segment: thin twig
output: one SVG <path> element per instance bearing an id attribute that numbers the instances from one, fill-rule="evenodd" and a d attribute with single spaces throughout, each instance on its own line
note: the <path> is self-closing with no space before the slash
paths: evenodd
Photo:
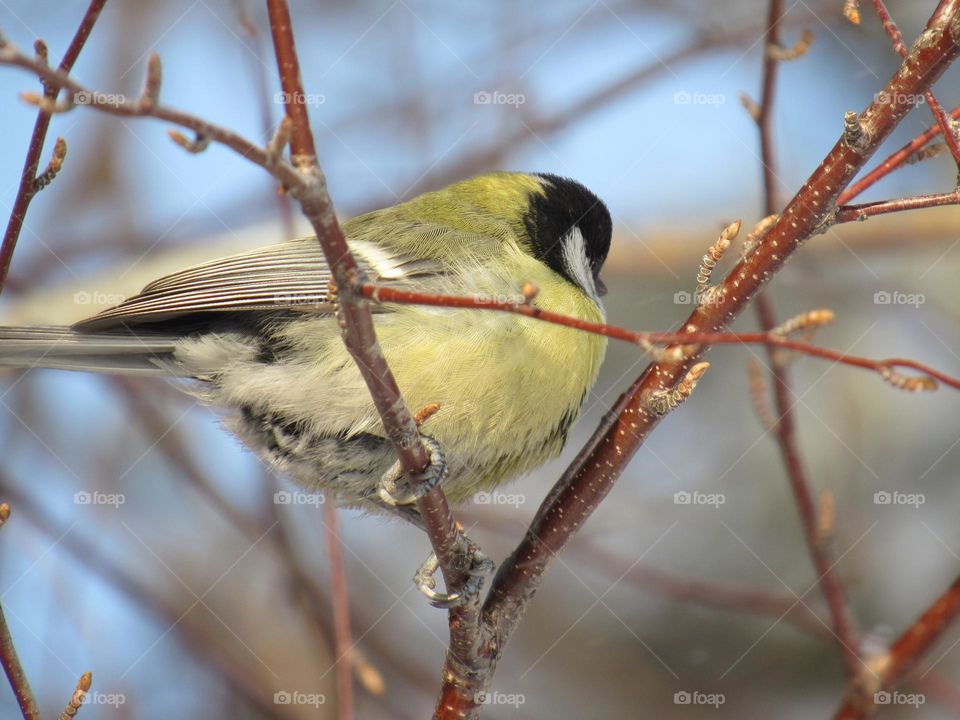
<path id="1" fill-rule="evenodd" d="M 353 720 L 353 642 L 351 630 L 348 590 L 338 512 L 332 499 L 328 498 L 324 506 L 324 522 L 330 568 L 332 602 L 334 622 L 334 650 L 337 691 L 337 720 Z"/>
<path id="2" fill-rule="evenodd" d="M 872 663 L 879 673 L 879 681 L 871 674 L 867 674 L 851 687 L 842 705 L 835 715 L 835 720 L 858 720 L 871 717 L 880 709 L 876 703 L 877 693 L 885 693 L 897 687 L 917 665 L 960 613 L 960 579 L 956 579 L 916 620 L 891 646 L 889 651 Z"/>
<path id="3" fill-rule="evenodd" d="M 898 358 L 874 360 L 832 350 L 786 337 L 774 328 L 764 332 L 701 331 L 675 332 L 639 332 L 608 324 L 595 323 L 578 318 L 539 309 L 533 304 L 426 293 L 366 283 L 357 288 L 359 294 L 376 302 L 468 309 L 510 313 L 599 335 L 645 347 L 655 344 L 676 347 L 692 345 L 761 345 L 829 360 L 835 363 L 870 370 L 884 376 L 896 368 L 909 368 L 956 389 L 960 389 L 960 378 L 954 377 L 915 361 Z M 685 353 L 669 353 L 668 355 L 683 358 Z M 913 389 L 933 389 L 931 386 Z"/>
<path id="4" fill-rule="evenodd" d="M 881 179 L 895 170 L 910 162 L 913 157 L 933 139 L 942 133 L 941 125 L 934 125 L 903 146 L 884 160 L 841 194 L 837 201 L 840 206 L 846 204 L 861 194 Z M 951 111 L 950 118 L 954 120 L 960 119 L 960 105 Z"/>
<path id="5" fill-rule="evenodd" d="M 916 196 L 856 205 L 839 206 L 836 211 L 835 222 L 839 223 L 855 221 L 863 221 L 874 216 L 911 210 L 960 204 L 960 187 L 950 192 L 937 194 Z"/>
<path id="6" fill-rule="evenodd" d="M 78 682 L 74 692 L 63 711 L 59 716 L 59 720 L 72 720 L 77 714 L 84 702 L 92 684 L 92 673 L 88 671 L 83 674 Z"/>
<path id="7" fill-rule="evenodd" d="M 706 348 L 702 347 L 693 357 L 666 359 L 653 363 L 614 404 L 588 442 L 541 505 L 523 541 L 499 569 L 483 607 L 484 640 L 471 655 L 448 656 L 443 687 L 436 711 L 438 718 L 476 716 L 476 691 L 486 690 L 503 647 L 518 624 L 552 560 L 605 497 L 628 462 L 661 419 L 647 407 L 652 393 L 678 385 Z M 733 320 L 793 253 L 829 217 L 838 195 L 914 105 L 917 95 L 931 86 L 960 54 L 960 0 L 943 0 L 911 53 L 883 90 L 894 102 L 874 102 L 858 117 L 865 141 L 853 146 L 842 136 L 793 199 L 756 249 L 733 268 L 723 283 L 725 302 L 721 305 L 699 304 L 684 324 L 685 332 L 720 329 Z"/>
<path id="8" fill-rule="evenodd" d="M 36 118 L 23 168 L 17 193 L 0 248 L 0 293 L 4 287 L 18 239 L 30 204 L 34 196 L 53 179 L 57 171 L 43 173 L 44 181 L 38 183 L 37 172 L 51 117 L 50 112 L 40 109 Z M 91 0 L 78 28 L 59 65 L 59 71 L 68 75 L 94 26 L 107 0 Z M 61 88 L 54 85 L 45 85 L 44 96 L 53 102 Z M 46 63 L 46 46 L 39 40 L 38 51 L 41 47 L 43 52 L 38 52 L 38 62 Z M 59 158 L 61 163 L 66 151 L 64 138 L 58 138 Z"/>
<path id="9" fill-rule="evenodd" d="M 926 90 L 924 96 L 935 119 L 944 136 L 945 141 L 959 169 L 960 169 L 960 140 L 956 129 L 952 127 L 950 119 L 931 90 Z M 885 5 L 884 0 L 872 0 L 876 12 L 881 21 L 884 28 L 891 40 L 895 52 L 902 57 L 906 57 L 909 51 L 903 41 L 902 34 Z"/>
<path id="10" fill-rule="evenodd" d="M 789 367 L 776 347 L 767 346 L 767 350 L 776 419 L 772 431 L 776 439 L 799 515 L 804 536 L 817 578 L 830 612 L 832 630 L 837 641 L 847 675 L 853 677 L 860 669 L 858 642 L 844 591 L 834 571 L 835 564 L 829 544 L 819 542 L 817 518 L 812 492 L 796 437 Z M 761 160 L 764 170 L 764 213 L 769 216 L 780 209 L 775 197 L 776 159 L 773 145 L 771 120 L 779 63 L 767 54 L 763 63 L 763 91 L 758 122 L 761 150 Z M 778 324 L 769 289 L 756 296 L 755 308 L 761 329 L 770 333 Z M 783 13 L 783 0 L 769 0 L 767 45 L 779 43 L 779 20 Z"/>
<path id="11" fill-rule="evenodd" d="M 24 720 L 41 720 L 41 716 L 31 687 L 19 659 L 1 604 L 0 605 L 0 660 L 9 683 L 14 692 Z M 10 515 L 10 506 L 4 502 L 0 507 L 0 525 L 6 522 Z"/>

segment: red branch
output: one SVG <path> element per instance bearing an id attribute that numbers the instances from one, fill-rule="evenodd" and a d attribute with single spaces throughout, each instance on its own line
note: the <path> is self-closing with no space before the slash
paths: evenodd
<path id="1" fill-rule="evenodd" d="M 331 495 L 324 506 L 324 520 L 329 558 L 332 593 L 331 594 L 334 622 L 334 656 L 337 691 L 337 720 L 351 720 L 353 716 L 353 643 L 350 625 L 349 598 L 338 512 Z"/>
<path id="2" fill-rule="evenodd" d="M 836 363 L 869 370 L 885 375 L 896 368 L 909 368 L 960 390 L 960 378 L 953 377 L 916 361 L 897 358 L 875 360 L 839 352 L 800 341 L 792 340 L 774 331 L 762 332 L 639 332 L 612 325 L 589 322 L 579 318 L 542 310 L 531 304 L 417 292 L 367 283 L 357 287 L 358 294 L 377 303 L 390 303 L 494 311 L 514 314 L 642 346 L 656 345 L 763 345 L 825 359 Z"/>
<path id="3" fill-rule="evenodd" d="M 0 293 L 4 287 L 18 239 L 30 204 L 33 198 L 42 187 L 37 185 L 36 181 L 40 158 L 52 115 L 42 109 L 38 112 L 21 175 L 19 187 L 0 249 Z M 107 0 L 92 0 L 59 66 L 60 73 L 68 74 L 76 61 Z M 44 96 L 54 101 L 60 89 L 59 85 L 46 84 Z M 38 49 L 46 46 L 38 45 Z"/>
<path id="4" fill-rule="evenodd" d="M 942 132 L 940 125 L 934 125 L 888 157 L 860 180 L 850 186 L 838 199 L 838 204 L 844 205 L 861 194 L 881 179 L 906 163 L 920 150 Z M 960 105 L 951 111 L 950 116 L 953 120 L 960 119 Z"/>
<path id="5" fill-rule="evenodd" d="M 960 577 L 946 591 L 937 598 L 893 644 L 879 666 L 881 670 L 881 683 L 865 681 L 853 687 L 835 716 L 835 720 L 857 720 L 873 716 L 879 708 L 875 704 L 875 692 L 889 691 L 897 686 L 911 672 L 960 613 Z"/>
<path id="6" fill-rule="evenodd" d="M 829 609 L 833 633 L 838 643 L 844 667 L 848 676 L 853 677 L 860 671 L 859 644 L 843 586 L 836 576 L 832 548 L 820 538 L 818 530 L 818 515 L 813 493 L 796 437 L 796 422 L 790 385 L 790 369 L 774 345 L 767 345 L 767 352 L 777 419 L 772 430 L 777 442 L 800 519 L 804 537 L 819 584 Z M 779 45 L 779 23 L 783 10 L 783 0 L 769 0 L 767 47 L 763 67 L 763 94 L 757 122 L 760 136 L 761 160 L 764 170 L 764 193 L 765 215 L 770 216 L 779 210 L 775 193 L 775 159 L 772 138 L 771 116 L 779 62 L 768 52 L 771 46 Z M 777 326 L 776 314 L 768 290 L 757 295 L 755 306 L 762 331 L 769 333 Z"/>
<path id="7" fill-rule="evenodd" d="M 706 349 L 701 345 L 700 352 L 685 358 L 664 360 L 652 364 L 615 403 L 590 440 L 541 505 L 523 541 L 499 569 L 483 607 L 484 639 L 471 654 L 449 655 L 436 715 L 440 720 L 474 714 L 477 690 L 486 690 L 504 645 L 518 624 L 548 565 L 605 497 L 633 455 L 660 421 L 661 415 L 654 410 L 654 395 L 678 386 Z M 725 303 L 698 305 L 684 324 L 684 333 L 719 330 L 734 319 L 801 244 L 829 220 L 839 194 L 914 105 L 918 97 L 935 82 L 960 53 L 960 0 L 943 0 L 914 49 L 883 90 L 889 102 L 875 101 L 853 122 L 765 235 L 763 241 L 730 272 L 720 289 L 726 292 Z"/>
<path id="8" fill-rule="evenodd" d="M 368 304 L 356 290 L 367 279 L 350 252 L 327 191 L 325 178 L 316 159 L 286 0 L 267 0 L 273 38 L 288 117 L 291 122 L 292 161 L 306 181 L 288 189 L 311 222 L 331 272 L 342 337 L 362 376 L 407 477 L 411 479 L 428 467 L 429 459 L 413 417 L 405 404 L 395 379 L 378 344 Z M 461 556 L 459 527 L 450 509 L 441 486 L 437 485 L 417 500 L 417 507 L 448 589 L 459 588 L 469 578 Z M 451 624 L 456 621 L 461 627 L 474 626 L 479 607 L 476 602 L 472 608 L 452 608 L 449 613 Z M 472 643 L 472 637 L 458 639 L 451 634 L 451 644 Z"/>
<path id="9" fill-rule="evenodd" d="M 953 191 L 945 193 L 926 195 L 855 205 L 839 206 L 834 220 L 839 223 L 854 221 L 862 221 L 874 216 L 911 210 L 960 204 L 960 188 Z"/>
<path id="10" fill-rule="evenodd" d="M 21 664 L 1 606 L 0 609 L 0 663 L 14 692 L 24 720 L 41 720 L 41 716 L 33 693 L 28 680 Z M 9 508 L 4 503 L 5 512 L 9 516 Z"/>
<path id="11" fill-rule="evenodd" d="M 944 136 L 945 142 L 958 166 L 960 166 L 960 144 L 956 131 L 951 127 L 950 120 L 943 108 L 930 89 L 923 94 L 937 123 Z M 875 10 L 880 18 L 884 28 L 891 40 L 895 52 L 902 57 L 907 57 L 908 50 L 903 41 L 902 34 L 896 24 L 885 5 L 884 0 L 872 0 Z"/>
<path id="12" fill-rule="evenodd" d="M 317 164 L 316 152 L 308 118 L 307 108 L 288 6 L 285 0 L 267 0 L 267 6 L 270 26 L 273 37 L 275 53 L 286 113 L 292 122 L 291 147 L 291 155 L 295 166 L 308 169 Z"/>

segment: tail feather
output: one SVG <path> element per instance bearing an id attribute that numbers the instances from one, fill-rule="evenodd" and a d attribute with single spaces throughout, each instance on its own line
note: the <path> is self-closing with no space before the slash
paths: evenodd
<path id="1" fill-rule="evenodd" d="M 145 333 L 111 332 L 89 333 L 79 332 L 66 327 L 0 327 L 0 367 L 25 368 L 47 368 L 134 375 L 170 375 L 174 366 L 174 356 L 177 340 L 177 336 Z"/>

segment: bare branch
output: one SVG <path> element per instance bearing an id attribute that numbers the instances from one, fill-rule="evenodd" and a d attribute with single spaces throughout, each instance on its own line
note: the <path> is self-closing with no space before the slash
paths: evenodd
<path id="1" fill-rule="evenodd" d="M 65 155 L 65 145 L 60 153 L 57 167 L 51 173 L 44 172 L 42 181 L 37 178 L 37 172 L 51 116 L 41 109 L 36 118 L 23 168 L 17 193 L 0 248 L 0 293 L 4 287 L 18 239 L 32 198 L 54 178 Z M 107 0 L 91 0 L 78 28 L 59 66 L 59 70 L 65 74 L 69 73 L 92 30 Z M 48 67 L 48 53 L 46 44 L 39 39 L 35 44 L 35 64 L 44 67 Z M 44 82 L 44 95 L 52 100 L 56 98 L 61 87 Z M 52 158 L 58 158 L 56 149 Z M 4 43 L 0 37 L 0 47 Z"/>

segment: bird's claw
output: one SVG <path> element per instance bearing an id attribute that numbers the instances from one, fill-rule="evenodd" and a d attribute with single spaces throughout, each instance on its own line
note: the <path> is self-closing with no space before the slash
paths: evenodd
<path id="1" fill-rule="evenodd" d="M 418 589 L 428 600 L 433 607 L 448 609 L 468 603 L 479 594 L 486 576 L 494 570 L 494 563 L 467 537 L 460 532 L 458 542 L 458 550 L 455 556 L 458 561 L 454 566 L 466 574 L 466 578 L 459 588 L 446 593 L 436 591 L 436 574 L 441 566 L 435 553 L 431 553 L 415 574 L 414 581 Z"/>
<path id="2" fill-rule="evenodd" d="M 436 486 L 443 483 L 447 476 L 448 469 L 444 453 L 436 440 L 426 435 L 421 435 L 421 439 L 429 453 L 429 463 L 425 469 L 412 478 L 413 483 L 407 478 L 399 460 L 382 476 L 377 489 L 378 498 L 389 507 L 412 505 Z"/>

